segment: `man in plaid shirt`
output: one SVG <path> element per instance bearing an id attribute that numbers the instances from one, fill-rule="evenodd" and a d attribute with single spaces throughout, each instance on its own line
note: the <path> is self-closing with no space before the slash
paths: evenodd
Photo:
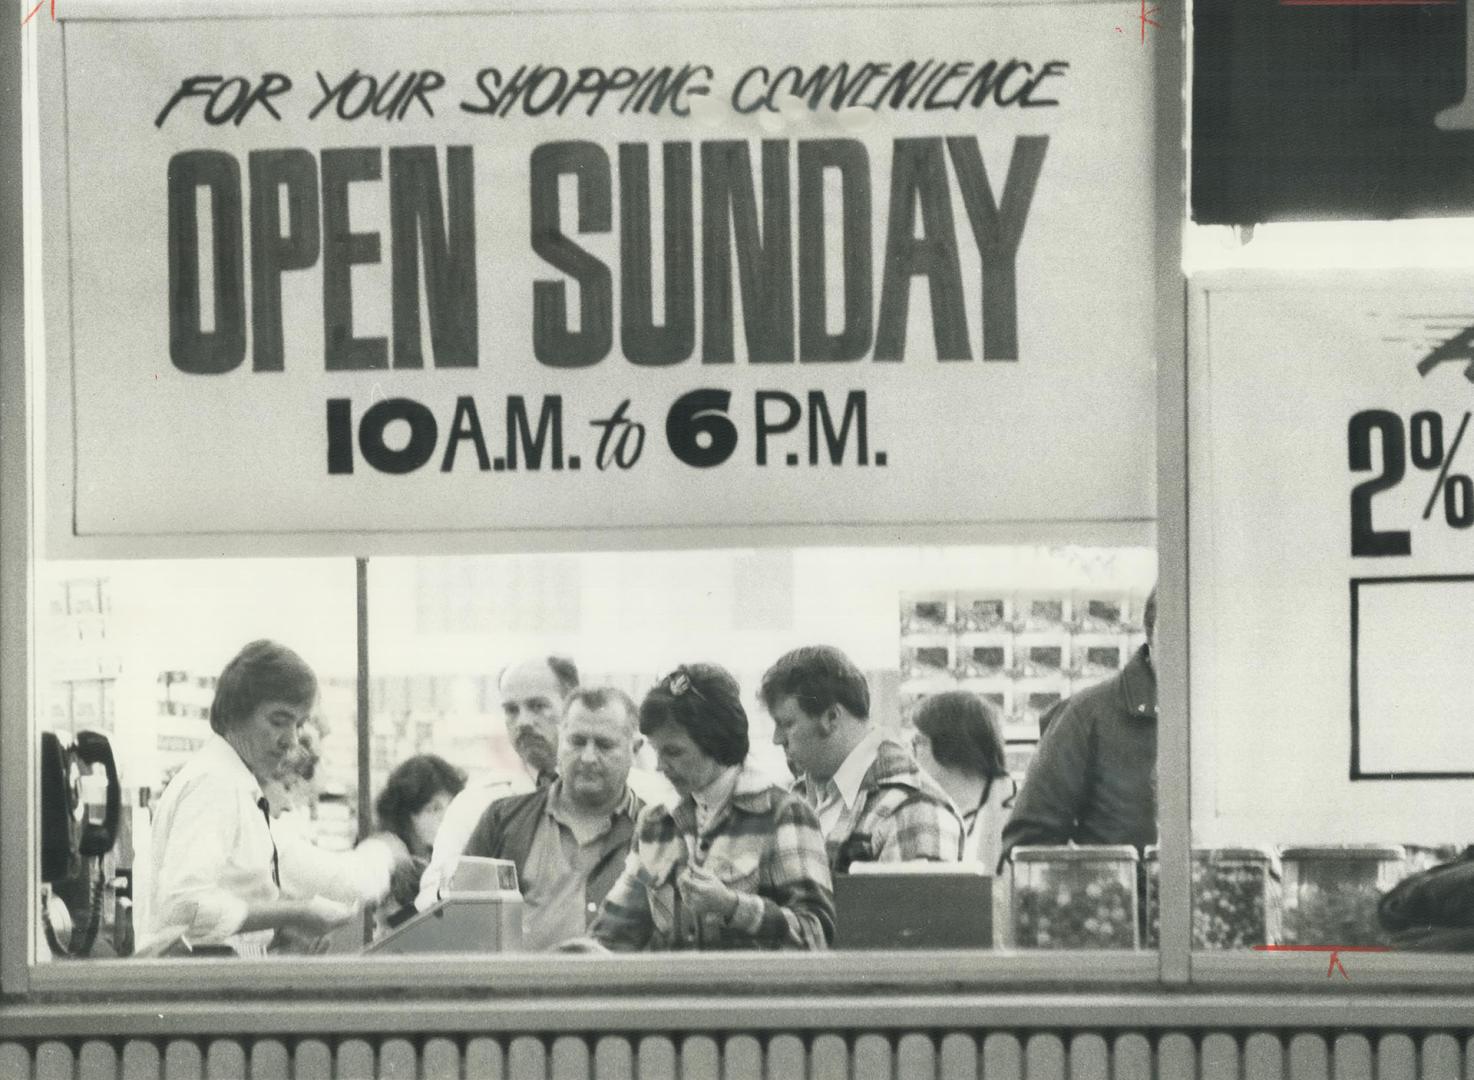
<path id="1" fill-rule="evenodd" d="M 831 877 L 823 837 L 814 813 L 803 801 L 745 764 L 748 753 L 747 722 L 736 680 L 715 664 L 693 664 L 681 666 L 648 694 L 640 710 L 640 729 L 656 750 L 661 770 L 682 798 L 675 806 L 652 805 L 641 815 L 623 873 L 609 892 L 589 932 L 600 944 L 615 950 L 664 949 L 825 949 L 833 936 L 835 916 Z"/>
<path id="2" fill-rule="evenodd" d="M 824 833 L 830 865 L 835 874 L 847 872 L 852 862 L 959 861 L 966 832 L 960 816 L 946 792 L 920 768 L 908 749 L 885 737 L 869 720 L 869 690 L 863 675 L 842 651 L 825 645 L 795 649 L 779 659 L 763 677 L 760 696 L 775 723 L 773 741 L 784 750 L 797 781 L 793 790 L 816 810 Z"/>

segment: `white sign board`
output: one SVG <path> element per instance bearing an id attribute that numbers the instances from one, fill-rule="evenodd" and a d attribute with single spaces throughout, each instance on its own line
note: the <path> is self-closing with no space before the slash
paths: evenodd
<path id="1" fill-rule="evenodd" d="M 483 13 L 312 18 L 282 7 L 274 16 L 68 21 L 58 62 L 67 107 L 44 112 L 48 233 L 49 490 L 55 546 L 109 537 L 144 555 L 161 538 L 275 535 L 290 552 L 293 537 L 366 534 L 518 536 L 531 548 L 561 530 L 908 527 L 920 523 L 1149 521 L 1153 516 L 1154 334 L 1152 51 L 1112 32 L 1080 33 L 1080 4 Z"/>
<path id="2" fill-rule="evenodd" d="M 1464 842 L 1474 800 L 1474 493 L 1474 347 L 1474 278 L 1441 275 L 1320 273 L 1311 278 L 1265 273 L 1210 278 L 1193 292 L 1189 417 L 1194 838 L 1195 843 Z"/>

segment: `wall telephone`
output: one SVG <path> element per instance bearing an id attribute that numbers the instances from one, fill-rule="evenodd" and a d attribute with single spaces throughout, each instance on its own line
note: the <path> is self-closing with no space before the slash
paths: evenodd
<path id="1" fill-rule="evenodd" d="M 106 735 L 82 730 L 69 745 L 53 732 L 41 733 L 41 874 L 43 883 L 65 904 L 73 923 L 65 941 L 57 934 L 46 903 L 40 905 L 47 942 L 56 956 L 86 956 L 95 941 L 101 918 L 105 871 L 103 860 L 116 841 L 121 810 L 121 789 L 113 753 Z"/>

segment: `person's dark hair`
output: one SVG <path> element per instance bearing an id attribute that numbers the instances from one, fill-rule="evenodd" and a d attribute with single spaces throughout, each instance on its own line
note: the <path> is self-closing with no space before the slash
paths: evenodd
<path id="1" fill-rule="evenodd" d="M 551 655 L 546 658 L 547 665 L 559 682 L 560 688 L 565 695 L 578 688 L 580 679 L 576 664 L 571 658 L 557 655 Z"/>
<path id="2" fill-rule="evenodd" d="M 913 716 L 913 725 L 929 740 L 932 754 L 939 764 L 984 777 L 1001 777 L 1007 775 L 1003 743 L 997 721 L 988 705 L 976 695 L 967 691 L 957 690 L 930 695 L 919 704 Z"/>
<path id="3" fill-rule="evenodd" d="M 870 691 L 864 675 L 842 651 L 831 646 L 801 646 L 783 655 L 763 676 L 759 694 L 764 705 L 770 712 L 786 698 L 793 696 L 803 710 L 811 716 L 819 715 L 837 703 L 858 719 L 869 719 Z"/>
<path id="4" fill-rule="evenodd" d="M 427 805 L 436 794 L 444 792 L 454 797 L 465 788 L 466 774 L 437 755 L 423 754 L 406 759 L 392 771 L 375 801 L 375 811 L 380 829 L 394 833 L 412 849 L 415 845 L 411 818 Z"/>
<path id="5" fill-rule="evenodd" d="M 264 702 L 277 702 L 302 706 L 311 705 L 317 695 L 317 680 L 312 670 L 295 651 L 273 641 L 262 639 L 247 644 L 226 666 L 218 678 L 209 716 L 211 729 L 221 735 L 244 722 Z"/>
<path id="6" fill-rule="evenodd" d="M 722 765 L 738 765 L 745 761 L 749 753 L 748 719 L 741 701 L 740 687 L 734 677 L 717 664 L 694 663 L 680 666 L 656 684 L 645 697 L 639 709 L 639 731 L 646 736 L 667 725 L 673 725 L 685 731 L 700 750 Z"/>
<path id="7" fill-rule="evenodd" d="M 610 705 L 619 705 L 632 722 L 638 719 L 639 709 L 629 694 L 621 689 L 611 686 L 579 688 L 569 693 L 564 703 L 565 713 L 575 704 L 579 704 L 592 712 Z"/>

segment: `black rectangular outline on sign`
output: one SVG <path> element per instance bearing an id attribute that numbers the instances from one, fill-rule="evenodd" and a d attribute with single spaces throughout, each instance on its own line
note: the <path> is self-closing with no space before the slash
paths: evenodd
<path id="1" fill-rule="evenodd" d="M 1446 582 L 1474 582 L 1474 575 L 1420 575 L 1401 577 L 1359 577 L 1350 579 L 1350 708 L 1351 742 L 1350 780 L 1460 780 L 1474 778 L 1474 771 L 1449 772 L 1409 771 L 1386 773 L 1362 772 L 1360 766 L 1359 691 L 1359 589 L 1363 585 Z"/>

